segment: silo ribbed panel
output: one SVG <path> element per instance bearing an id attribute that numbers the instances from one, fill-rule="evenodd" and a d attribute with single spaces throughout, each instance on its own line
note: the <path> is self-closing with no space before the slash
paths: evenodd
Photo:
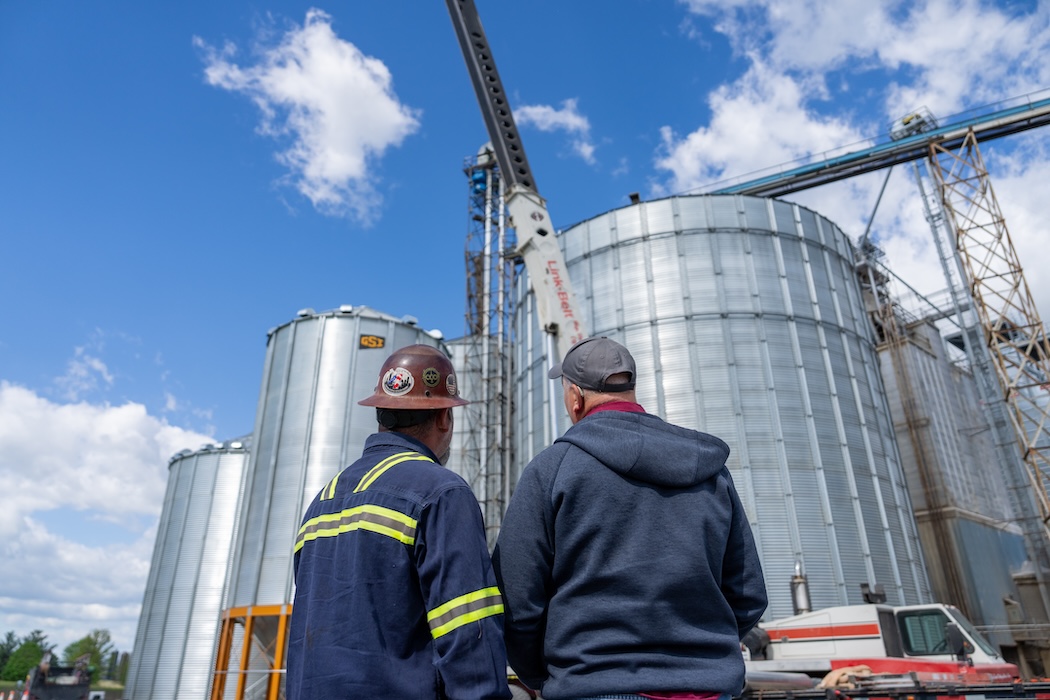
<path id="1" fill-rule="evenodd" d="M 478 409 L 477 403 L 481 398 L 482 377 L 479 372 L 468 363 L 468 355 L 472 341 L 470 336 L 449 340 L 447 344 L 456 374 L 460 395 L 472 403 L 462 408 L 456 413 L 452 439 L 450 457 L 446 467 L 462 477 L 468 483 L 480 501 L 483 497 L 484 481 L 471 453 L 476 449 L 474 435 L 469 432 L 472 428 L 476 429 L 480 421 L 474 415 Z"/>
<path id="2" fill-rule="evenodd" d="M 490 547 L 494 546 L 505 508 L 507 483 L 505 476 L 510 439 L 507 435 L 509 409 L 504 374 L 510 372 L 505 367 L 503 354 L 496 338 L 485 339 L 480 336 L 467 336 L 448 342 L 461 396 L 471 403 L 456 410 L 450 458 L 445 466 L 462 477 L 471 488 L 481 508 Z"/>

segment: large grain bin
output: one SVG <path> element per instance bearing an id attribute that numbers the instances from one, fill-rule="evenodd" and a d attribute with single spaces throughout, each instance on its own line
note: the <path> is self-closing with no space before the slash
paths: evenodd
<path id="1" fill-rule="evenodd" d="M 790 580 L 798 560 L 808 577 L 813 607 L 862 602 L 861 584 L 883 585 L 890 603 L 928 602 L 929 588 L 872 339 L 855 274 L 852 245 L 838 226 L 808 209 L 781 201 L 729 195 L 674 197 L 616 209 L 569 228 L 559 235 L 569 273 L 591 333 L 615 338 L 632 350 L 639 368 L 638 394 L 641 405 L 671 422 L 719 435 L 732 447 L 729 466 L 751 520 L 765 570 L 770 598 L 769 619 L 793 614 Z M 560 400 L 560 384 L 546 380 L 547 359 L 527 276 L 522 277 L 517 294 L 515 472 L 568 426 Z"/>
<path id="2" fill-rule="evenodd" d="M 126 696 L 132 700 L 200 699 L 208 696 L 214 662 L 215 646 L 233 540 L 234 524 L 245 467 L 248 461 L 248 440 L 244 438 L 177 454 L 169 461 L 169 478 L 126 685 Z"/>

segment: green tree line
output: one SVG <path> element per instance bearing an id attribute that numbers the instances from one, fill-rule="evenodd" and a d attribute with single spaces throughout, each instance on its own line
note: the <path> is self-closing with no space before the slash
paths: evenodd
<path id="1" fill-rule="evenodd" d="M 105 679 L 125 684 L 130 656 L 127 652 L 120 652 L 112 645 L 110 631 L 96 628 L 83 637 L 67 645 L 60 656 L 56 652 L 55 645 L 48 642 L 47 637 L 41 630 L 34 630 L 22 638 L 9 630 L 0 640 L 0 680 L 11 681 L 24 680 L 29 671 L 40 662 L 46 652 L 50 652 L 55 659 L 52 663 L 61 661 L 61 665 L 71 665 L 83 655 L 89 655 L 92 683 Z"/>

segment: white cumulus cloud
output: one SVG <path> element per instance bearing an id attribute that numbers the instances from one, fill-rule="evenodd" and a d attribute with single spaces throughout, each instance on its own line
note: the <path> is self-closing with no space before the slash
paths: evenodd
<path id="1" fill-rule="evenodd" d="M 595 148 L 590 135 L 591 126 L 587 117 L 579 112 L 576 98 L 563 101 L 560 109 L 547 105 L 523 105 L 515 110 L 515 118 L 520 124 L 533 126 L 544 132 L 565 131 L 571 138 L 571 147 L 574 153 L 589 164 L 593 164 Z"/>
<path id="2" fill-rule="evenodd" d="M 670 172 L 671 179 L 661 192 L 682 192 L 720 180 L 730 175 L 740 175 L 859 141 L 862 134 L 841 118 L 822 116 L 807 107 L 805 85 L 757 60 L 748 72 L 735 83 L 721 86 L 708 97 L 712 116 L 709 124 L 681 137 L 666 126 L 661 131 L 662 150 L 657 155 L 656 168 Z"/>
<path id="3" fill-rule="evenodd" d="M 231 43 L 218 50 L 195 36 L 194 43 L 204 52 L 205 78 L 209 84 L 250 97 L 263 113 L 259 132 L 280 139 L 291 138 L 291 145 L 277 154 L 277 160 L 290 169 L 290 181 L 322 214 L 351 217 L 367 224 L 375 218 L 383 198 L 376 188 L 376 162 L 388 148 L 397 146 L 420 127 L 420 112 L 401 103 L 394 91 L 391 73 L 382 61 L 363 54 L 355 45 L 339 38 L 333 30 L 330 17 L 319 9 L 308 10 L 304 24 L 287 31 L 276 45 L 261 49 L 258 62 L 243 66 L 232 61 L 237 49 Z"/>
<path id="4" fill-rule="evenodd" d="M 168 459 L 181 449 L 194 449 L 212 441 L 206 436 L 178 428 L 148 414 L 144 406 L 132 402 L 119 406 L 53 402 L 22 386 L 0 381 L 0 493 L 6 494 L 0 513 L 0 546 L 7 576 L 0 597 L 0 630 L 13 629 L 21 636 L 38 627 L 60 648 L 97 627 L 109 628 L 119 649 L 130 651 L 150 563 L 156 526 L 166 489 Z M 109 528 L 101 546 L 92 535 L 92 523 Z M 65 528 L 49 527 L 48 522 L 67 522 Z"/>
<path id="5" fill-rule="evenodd" d="M 1050 8 L 1043 2 L 1028 12 L 981 0 L 929 0 L 925 2 L 849 0 L 831 3 L 814 0 L 680 0 L 691 12 L 714 19 L 716 29 L 727 36 L 740 54 L 758 53 L 779 70 L 822 75 L 830 71 L 845 69 L 847 82 L 873 71 L 904 71 L 904 75 L 892 77 L 885 105 L 891 118 L 924 105 L 943 117 L 967 105 L 982 104 L 1044 88 L 1050 79 L 1050 67 L 1042 57 L 1050 40 Z"/>

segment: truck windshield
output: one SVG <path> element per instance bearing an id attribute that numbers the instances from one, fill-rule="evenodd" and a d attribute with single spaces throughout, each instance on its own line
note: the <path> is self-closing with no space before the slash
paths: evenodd
<path id="1" fill-rule="evenodd" d="M 949 619 L 940 609 L 904 611 L 898 613 L 899 628 L 905 653 L 911 655 L 933 655 L 950 653 L 948 641 L 946 637 L 945 626 Z"/>
<path id="2" fill-rule="evenodd" d="M 948 608 L 949 613 L 959 626 L 970 638 L 974 640 L 983 651 L 991 656 L 999 656 L 998 651 L 981 635 L 967 618 L 958 610 L 954 608 Z"/>
<path id="3" fill-rule="evenodd" d="M 940 609 L 904 611 L 898 613 L 899 628 L 905 653 L 911 655 L 935 655 L 952 653 L 947 639 L 945 625 L 950 621 L 956 622 L 961 629 L 989 656 L 998 656 L 998 652 L 980 635 L 969 621 L 958 610 L 948 607 L 947 611 L 951 616 L 950 618 Z"/>

